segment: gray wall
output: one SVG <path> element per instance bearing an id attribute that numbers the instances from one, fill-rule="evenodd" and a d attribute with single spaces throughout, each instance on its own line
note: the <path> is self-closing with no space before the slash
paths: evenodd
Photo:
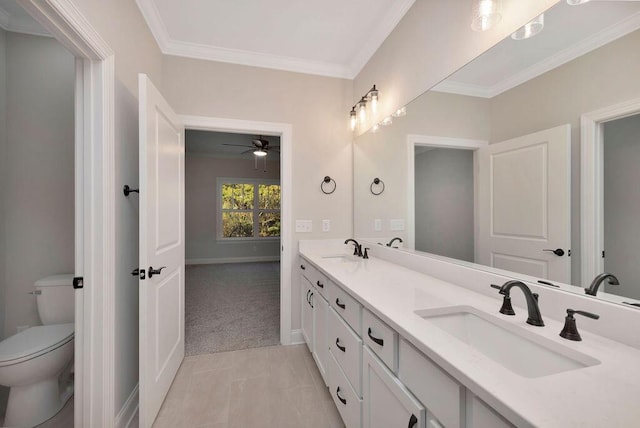
<path id="1" fill-rule="evenodd" d="M 473 150 L 433 149 L 420 153 L 420 148 L 416 148 L 415 161 L 415 249 L 422 251 L 472 262 L 474 261 L 474 183 Z"/>
<path id="2" fill-rule="evenodd" d="M 638 187 L 640 180 L 640 114 L 629 117 L 606 123 L 604 127 L 604 246 L 606 253 L 604 264 L 605 271 L 615 274 L 620 282 L 620 286 L 606 286 L 607 292 L 640 300 L 640 266 L 637 259 L 640 254 L 640 193 Z"/>
<path id="3" fill-rule="evenodd" d="M 571 124 L 572 141 L 571 145 L 572 185 L 571 194 L 572 228 L 571 232 L 572 246 L 572 284 L 587 286 L 591 278 L 581 281 L 580 274 L 580 115 L 631 99 L 640 97 L 640 80 L 637 75 L 640 68 L 640 31 L 636 31 L 628 35 L 495 97 L 491 101 L 491 142 L 498 142 L 568 123 Z"/>
<path id="4" fill-rule="evenodd" d="M 34 296 L 28 294 L 37 279 L 53 274 L 74 273 L 74 105 L 75 67 L 74 58 L 55 39 L 14 33 L 6 33 L 7 83 L 7 132 L 5 180 L 4 181 L 5 233 L 3 259 L 5 274 L 3 282 L 5 288 L 4 337 L 15 334 L 17 325 L 40 325 Z"/>
<path id="5" fill-rule="evenodd" d="M 185 208 L 186 262 L 204 262 L 211 259 L 233 259 L 264 257 L 272 259 L 280 257 L 280 241 L 253 241 L 244 243 L 234 242 L 219 242 L 216 238 L 216 225 L 218 220 L 216 210 L 218 198 L 216 177 L 280 179 L 280 161 L 267 161 L 267 172 L 264 172 L 262 161 L 258 162 L 259 168 L 254 170 L 254 162 L 252 158 L 240 159 L 223 159 L 203 154 L 187 153 L 185 159 Z"/>

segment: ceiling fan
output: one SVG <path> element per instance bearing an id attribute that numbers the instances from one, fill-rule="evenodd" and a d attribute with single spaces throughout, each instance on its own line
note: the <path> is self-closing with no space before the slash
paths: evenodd
<path id="1" fill-rule="evenodd" d="M 280 146 L 270 146 L 269 141 L 260 136 L 257 138 L 252 140 L 250 145 L 224 144 L 222 144 L 226 146 L 245 147 L 249 147 L 250 149 L 243 152 L 240 154 L 244 154 L 252 152 L 255 156 L 260 157 L 268 156 L 267 155 L 270 150 L 277 153 L 281 152 L 279 150 Z"/>

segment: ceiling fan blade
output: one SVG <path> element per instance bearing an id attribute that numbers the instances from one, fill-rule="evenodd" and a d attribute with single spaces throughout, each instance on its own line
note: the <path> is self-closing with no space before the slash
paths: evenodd
<path id="1" fill-rule="evenodd" d="M 255 148 L 252 148 L 248 150 L 242 152 L 241 154 L 252 153 L 255 151 Z"/>
<path id="2" fill-rule="evenodd" d="M 243 145 L 229 144 L 223 143 L 222 145 L 228 146 L 241 147 L 253 147 L 248 145 Z"/>

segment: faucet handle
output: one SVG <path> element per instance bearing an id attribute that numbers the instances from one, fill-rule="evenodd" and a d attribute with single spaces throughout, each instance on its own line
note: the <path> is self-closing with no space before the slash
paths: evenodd
<path id="1" fill-rule="evenodd" d="M 501 308 L 499 312 L 506 315 L 515 315 L 515 312 L 512 306 L 510 296 L 508 292 L 502 292 L 502 287 L 498 285 L 492 284 L 491 283 L 491 287 L 500 290 L 500 294 L 504 295 L 503 299 L 503 303 Z"/>
<path id="2" fill-rule="evenodd" d="M 366 247 L 364 248 L 363 259 L 369 259 L 368 250 L 371 248 Z"/>
<path id="3" fill-rule="evenodd" d="M 560 331 L 560 336 L 566 339 L 574 341 L 581 341 L 582 339 L 577 329 L 576 322 L 573 314 L 578 314 L 594 319 L 599 319 L 599 315 L 584 311 L 569 309 L 567 309 L 567 315 L 565 318 L 565 324 L 561 332 Z"/>
<path id="4" fill-rule="evenodd" d="M 501 290 L 502 288 L 502 286 L 494 284 L 491 284 L 491 287 L 495 289 Z"/>
<path id="5" fill-rule="evenodd" d="M 599 315 L 592 313 L 584 311 L 579 310 L 567 309 L 567 314 L 568 316 L 572 316 L 575 314 L 581 315 L 590 318 L 595 319 L 599 319 L 600 317 Z"/>

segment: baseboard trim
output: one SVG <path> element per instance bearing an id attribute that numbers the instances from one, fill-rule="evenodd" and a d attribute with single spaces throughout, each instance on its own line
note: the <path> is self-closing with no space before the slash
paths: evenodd
<path id="1" fill-rule="evenodd" d="M 239 257 L 217 258 L 208 258 L 186 259 L 185 262 L 186 265 L 214 264 L 233 263 L 263 262 L 280 261 L 280 256 L 260 256 L 256 257 Z"/>
<path id="2" fill-rule="evenodd" d="M 303 336 L 302 331 L 301 329 L 297 329 L 295 330 L 291 330 L 290 339 L 290 344 L 293 345 L 301 344 L 306 343 Z"/>
<path id="3" fill-rule="evenodd" d="M 120 411 L 117 415 L 115 421 L 115 428 L 129 428 L 130 425 L 135 416 L 138 412 L 139 406 L 139 384 L 136 385 L 132 392 L 122 407 Z"/>

